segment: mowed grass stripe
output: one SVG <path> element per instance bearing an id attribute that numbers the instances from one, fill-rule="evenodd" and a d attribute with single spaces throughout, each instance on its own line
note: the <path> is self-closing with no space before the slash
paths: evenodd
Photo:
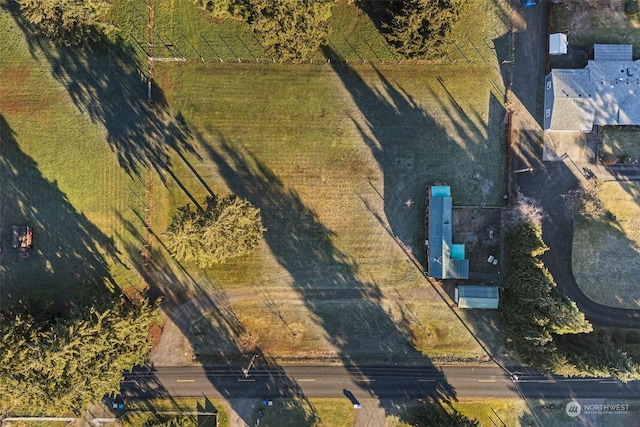
<path id="1" fill-rule="evenodd" d="M 117 285 L 125 287 L 130 283 L 140 284 L 139 276 L 128 257 L 135 252 L 128 249 L 135 241 L 132 228 L 124 225 L 122 218 L 138 227 L 133 211 L 142 209 L 130 188 L 145 191 L 120 168 L 116 154 L 107 146 L 107 131 L 103 126 L 90 120 L 84 112 L 87 105 L 75 105 L 64 85 L 52 77 L 50 64 L 38 47 L 34 47 L 33 56 L 26 47 L 24 35 L 4 9 L 0 16 L 14 48 L 0 51 L 5 60 L 0 66 L 0 104 L 0 112 L 11 136 L 4 159 L 8 166 L 3 178 L 4 189 L 14 189 L 5 195 L 2 242 L 5 246 L 10 224 L 30 222 L 35 228 L 35 249 L 32 258 L 22 263 L 17 262 L 14 251 L 7 251 L 5 258 L 6 269 L 3 291 L 23 292 L 28 288 L 29 296 L 57 299 L 88 297 L 97 289 L 85 284 L 114 276 Z"/>
<path id="2" fill-rule="evenodd" d="M 198 280 L 225 289 L 289 286 L 307 303 L 291 323 L 291 329 L 305 331 L 313 338 L 308 342 L 303 335 L 273 334 L 267 331 L 283 321 L 269 315 L 254 317 L 261 310 L 254 306 L 234 305 L 235 314 L 260 335 L 260 348 L 279 357 L 292 357 L 297 352 L 318 355 L 346 354 L 363 359 L 378 357 L 394 345 L 388 343 L 366 350 L 355 336 L 364 336 L 370 322 L 362 321 L 363 332 L 349 331 L 331 320 L 340 318 L 340 310 L 328 311 L 315 298 L 316 292 L 326 289 L 363 289 L 354 307 L 382 291 L 427 286 L 405 252 L 422 257 L 424 196 L 428 184 L 438 179 L 452 185 L 457 204 L 499 204 L 504 191 L 501 101 L 494 97 L 487 76 L 498 79 L 499 75 L 487 67 L 461 73 L 454 67 L 354 67 L 255 65 L 161 64 L 156 73 L 175 112 L 189 124 L 198 154 L 173 155 L 173 170 L 180 185 L 170 179 L 163 196 L 157 193 L 159 207 L 165 208 L 167 217 L 180 204 L 206 197 L 207 186 L 217 193 L 232 191 L 249 198 L 260 207 L 268 230 L 263 243 L 254 254 L 198 273 Z M 415 326 L 416 346 L 424 353 L 465 358 L 482 357 L 480 350 L 448 310 L 421 310 L 439 299 L 429 293 L 416 301 L 422 327 Z M 382 300 L 372 299 L 367 314 L 387 326 L 381 337 L 398 328 L 401 317 L 390 318 L 381 310 Z M 482 187 L 471 176 L 477 170 L 490 185 Z M 159 226 L 164 215 L 156 208 L 154 212 Z"/>

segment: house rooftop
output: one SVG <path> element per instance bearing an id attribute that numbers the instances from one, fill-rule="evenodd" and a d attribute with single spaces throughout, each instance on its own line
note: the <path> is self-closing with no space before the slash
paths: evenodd
<path id="1" fill-rule="evenodd" d="M 465 257 L 465 245 L 452 243 L 452 200 L 449 186 L 429 186 L 428 195 L 428 228 L 427 267 L 430 276 L 439 279 L 457 278 L 462 279 L 468 278 L 469 272 L 469 261 Z"/>
<path id="2" fill-rule="evenodd" d="M 457 289 L 457 302 L 459 308 L 472 308 L 493 309 L 497 309 L 499 305 L 499 292 L 497 286 L 467 285 L 459 285 Z"/>
<path id="3" fill-rule="evenodd" d="M 591 131 L 594 125 L 640 125 L 640 63 L 632 60 L 632 45 L 594 45 L 594 60 L 590 60 L 584 69 L 553 69 L 546 79 L 544 129 L 563 131 Z"/>
<path id="4" fill-rule="evenodd" d="M 632 45 L 626 44 L 594 44 L 594 60 L 599 62 L 604 61 L 632 61 Z"/>

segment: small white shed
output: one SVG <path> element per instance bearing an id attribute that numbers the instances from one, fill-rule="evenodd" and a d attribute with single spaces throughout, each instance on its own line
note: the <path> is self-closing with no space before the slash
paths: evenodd
<path id="1" fill-rule="evenodd" d="M 553 33 L 555 34 L 550 34 L 549 39 L 549 55 L 562 55 L 567 54 L 568 41 L 567 40 L 567 35 L 562 33 Z"/>

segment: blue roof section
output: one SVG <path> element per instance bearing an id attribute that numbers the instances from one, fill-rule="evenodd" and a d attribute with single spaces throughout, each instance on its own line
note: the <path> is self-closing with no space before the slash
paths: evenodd
<path id="1" fill-rule="evenodd" d="M 464 258 L 465 249 L 464 245 L 452 245 L 452 200 L 449 186 L 431 186 L 429 192 L 429 207 L 427 264 L 429 275 L 434 278 L 443 279 L 452 278 L 467 279 L 469 272 L 469 262 Z"/>
<path id="2" fill-rule="evenodd" d="M 458 285 L 458 307 L 463 308 L 474 308 L 497 309 L 499 304 L 499 295 L 498 288 L 494 286 L 466 285 Z"/>
<path id="3" fill-rule="evenodd" d="M 461 260 L 465 258 L 465 245 L 463 244 L 452 244 L 451 247 L 451 258 L 457 260 Z"/>
<path id="4" fill-rule="evenodd" d="M 451 197 L 450 188 L 449 186 L 432 186 L 431 189 L 431 197 L 436 197 L 434 198 L 443 197 Z"/>

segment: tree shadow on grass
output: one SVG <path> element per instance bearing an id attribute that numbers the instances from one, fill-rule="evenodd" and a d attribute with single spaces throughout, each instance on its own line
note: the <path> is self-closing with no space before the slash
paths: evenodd
<path id="1" fill-rule="evenodd" d="M 257 355 L 253 371 L 260 375 L 268 377 L 262 396 L 286 396 L 295 397 L 288 406 L 290 416 L 307 421 L 304 425 L 316 425 L 317 415 L 299 387 L 279 366 L 269 362 L 259 347 L 243 347 L 241 338 L 248 331 L 235 313 L 225 293 L 204 277 L 171 257 L 159 236 L 150 229 L 154 247 L 152 255 L 149 259 L 142 258 L 138 251 L 146 242 L 145 237 L 136 230 L 142 229 L 121 214 L 117 215 L 135 241 L 127 246 L 129 257 L 134 260 L 133 266 L 150 286 L 148 293 L 151 297 L 160 296 L 164 301 L 165 331 L 175 326 L 187 340 L 193 363 L 205 365 L 216 365 L 231 366 L 232 370 L 221 375 L 214 373 L 207 374 L 208 380 L 246 423 L 252 425 L 252 415 L 232 406 L 235 398 L 243 396 L 242 385 L 238 380 L 243 378 L 242 369 L 246 367 L 252 356 Z M 170 393 L 155 376 L 156 368 L 151 364 L 135 372 L 143 377 L 131 376 L 137 387 L 123 387 L 124 394 L 130 398 L 169 397 Z M 169 338 L 168 345 L 174 346 L 178 352 L 183 351 L 179 344 Z M 143 223 L 145 219 L 136 211 L 137 219 Z M 267 368 L 268 373 L 259 373 L 263 368 Z M 162 341 L 165 337 L 161 335 L 159 345 L 163 345 Z"/>
<path id="2" fill-rule="evenodd" d="M 263 223 L 268 230 L 264 237 L 277 261 L 293 278 L 292 286 L 301 296 L 305 305 L 325 332 L 329 342 L 336 350 L 340 362 L 349 367 L 354 377 L 365 378 L 358 390 L 352 390 L 356 396 L 364 397 L 386 395 L 390 390 L 373 382 L 366 381 L 369 375 L 364 368 L 368 365 L 380 364 L 382 359 L 388 364 L 403 363 L 409 360 L 433 369 L 432 362 L 414 349 L 411 340 L 411 332 L 407 323 L 393 321 L 382 305 L 382 293 L 375 283 L 364 283 L 356 277 L 358 267 L 350 258 L 335 247 L 332 240 L 335 234 L 320 221 L 316 213 L 307 207 L 299 195 L 287 186 L 265 165 L 257 157 L 238 146 L 233 146 L 222 138 L 218 145 L 203 144 L 208 155 L 215 163 L 232 192 L 246 198 L 261 209 Z M 455 398 L 455 391 L 441 375 L 424 389 L 424 393 L 439 401 L 448 402 Z M 397 400 L 410 393 L 407 388 L 399 387 L 395 390 L 397 398 L 388 400 L 388 411 L 398 404 Z"/>
<path id="3" fill-rule="evenodd" d="M 425 71 L 433 76 L 427 90 L 430 100 L 425 107 L 422 100 L 415 99 L 397 83 L 389 80 L 382 72 L 373 66 L 359 71 L 348 65 L 332 65 L 362 116 L 352 115 L 352 121 L 382 169 L 384 180 L 384 211 L 392 231 L 411 251 L 418 260 L 424 263 L 424 211 L 427 187 L 437 181 L 451 186 L 454 204 L 502 206 L 501 196 L 504 192 L 504 160 L 506 143 L 502 140 L 504 108 L 492 90 L 488 97 L 488 117 L 482 117 L 486 113 L 460 103 L 456 79 L 445 68 L 442 75 L 429 69 Z M 329 46 L 322 49 L 329 55 L 333 54 Z M 427 111 L 431 105 L 435 105 L 438 111 Z"/>
<path id="4" fill-rule="evenodd" d="M 4 117 L 0 114 L 0 190 L 2 194 L 2 204 L 0 210 L 0 232 L 2 252 L 2 271 L 1 275 L 3 304 L 9 296 L 13 299 L 31 299 L 56 302 L 59 307 L 90 300 L 105 292 L 105 285 L 112 293 L 118 287 L 110 276 L 108 259 L 119 262 L 119 254 L 112 239 L 105 235 L 82 214 L 78 213 L 54 182 L 48 180 L 41 174 L 36 163 L 21 150 L 18 139 Z M 16 250 L 11 247 L 11 225 L 33 225 L 33 247 L 28 258 L 20 260 Z"/>
<path id="5" fill-rule="evenodd" d="M 149 166 L 160 174 L 161 179 L 165 179 L 165 172 L 170 172 L 170 150 L 185 151 L 195 154 L 189 142 L 190 132 L 180 114 L 171 115 L 162 89 L 153 83 L 152 102 L 148 102 L 147 86 L 148 78 L 146 67 L 135 53 L 133 49 L 123 42 L 104 42 L 98 45 L 71 48 L 56 45 L 44 37 L 35 35 L 17 7 L 12 2 L 5 6 L 23 32 L 32 52 L 42 52 L 50 65 L 52 76 L 65 87 L 72 101 L 81 113 L 89 118 L 92 122 L 101 124 L 106 131 L 106 141 L 117 156 L 120 165 L 129 175 L 143 175 Z"/>

